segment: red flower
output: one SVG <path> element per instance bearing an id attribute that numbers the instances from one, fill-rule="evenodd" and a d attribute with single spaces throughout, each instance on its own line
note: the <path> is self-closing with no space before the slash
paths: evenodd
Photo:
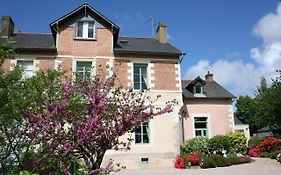
<path id="1" fill-rule="evenodd" d="M 199 165 L 200 161 L 200 159 L 198 155 L 194 154 L 189 154 L 187 157 L 188 161 L 191 162 L 191 165 Z"/>
<path id="2" fill-rule="evenodd" d="M 260 157 L 260 155 L 262 152 L 259 148 L 258 146 L 255 147 L 249 150 L 249 153 L 248 153 L 250 157 Z"/>
<path id="3" fill-rule="evenodd" d="M 176 159 L 175 164 L 175 168 L 180 169 L 185 169 L 184 161 L 184 157 L 180 156 L 179 155 Z"/>

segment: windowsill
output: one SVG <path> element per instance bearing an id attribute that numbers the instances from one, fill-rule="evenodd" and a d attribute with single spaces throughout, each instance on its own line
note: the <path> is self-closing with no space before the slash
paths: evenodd
<path id="1" fill-rule="evenodd" d="M 76 37 L 72 38 L 75 40 L 79 40 L 92 41 L 97 41 L 97 39 L 95 38 L 81 38 Z"/>
<path id="2" fill-rule="evenodd" d="M 195 92 L 194 97 L 206 97 L 204 94 L 200 93 L 196 93 Z"/>

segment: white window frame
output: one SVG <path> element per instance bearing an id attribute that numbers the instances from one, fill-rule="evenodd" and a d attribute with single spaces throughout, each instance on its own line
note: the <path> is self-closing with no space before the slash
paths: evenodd
<path id="1" fill-rule="evenodd" d="M 25 69 L 27 68 L 24 68 L 24 73 L 23 71 L 22 79 L 26 79 L 30 78 L 35 75 L 35 70 L 36 72 L 35 66 L 36 68 L 35 60 L 33 59 L 16 59 L 16 61 L 15 65 L 18 66 L 19 62 L 32 62 L 32 75 L 28 77 L 25 75 L 26 70 Z"/>
<path id="2" fill-rule="evenodd" d="M 211 133 L 211 119 L 210 121 L 211 115 L 208 113 L 195 113 L 191 114 L 192 118 L 192 129 L 193 137 L 196 137 L 195 130 L 195 118 L 206 117 L 207 119 L 207 138 L 210 138 L 212 136 Z"/>
<path id="3" fill-rule="evenodd" d="M 75 26 L 75 38 L 77 39 L 96 39 L 96 21 L 78 21 Z M 91 38 L 89 38 L 88 32 L 89 30 L 89 22 L 93 22 L 94 23 L 93 26 L 93 37 Z M 78 23 L 81 23 L 79 22 L 83 23 L 82 28 L 82 37 L 78 37 Z"/>
<path id="4" fill-rule="evenodd" d="M 92 69 L 90 77 L 91 77 L 91 78 L 95 76 L 96 74 L 96 67 L 95 69 L 96 63 L 96 59 L 94 58 L 86 58 L 88 59 L 84 58 L 83 59 L 79 58 L 74 58 L 73 61 L 72 69 L 74 74 L 74 76 L 77 72 L 77 62 L 91 62 L 92 64 L 91 63 Z"/>
<path id="5" fill-rule="evenodd" d="M 150 121 L 144 123 L 147 123 L 148 129 L 148 141 L 149 139 L 148 143 L 144 143 L 142 137 L 143 139 L 143 128 L 142 130 L 143 123 L 140 124 L 141 128 L 141 134 L 140 132 L 142 142 L 138 143 L 136 143 L 136 132 L 134 132 L 134 141 L 135 145 L 149 145 L 151 142 L 151 130 Z"/>
<path id="6" fill-rule="evenodd" d="M 130 71 L 130 76 L 131 84 L 134 92 L 135 91 L 141 91 L 141 89 L 134 89 L 134 64 L 147 64 L 147 90 L 151 88 L 151 64 L 149 59 L 135 58 L 133 59 L 132 59 L 130 63 L 129 62 L 131 68 Z"/>

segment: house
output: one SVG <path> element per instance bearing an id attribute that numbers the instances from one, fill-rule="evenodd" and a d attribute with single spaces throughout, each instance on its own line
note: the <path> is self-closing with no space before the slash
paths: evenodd
<path id="1" fill-rule="evenodd" d="M 10 37 L 15 42 L 17 54 L 15 58 L 6 60 L 3 66 L 4 70 L 11 70 L 16 64 L 25 66 L 24 78 L 30 77 L 40 70 L 55 69 L 59 67 L 65 69 L 68 76 L 77 76 L 81 77 L 99 75 L 107 77 L 116 73 L 117 79 L 117 86 L 121 85 L 125 88 L 131 88 L 136 92 L 149 89 L 148 94 L 152 99 L 162 95 L 155 105 L 159 107 L 165 106 L 167 101 L 176 99 L 178 103 L 172 113 L 156 117 L 148 123 L 144 123 L 131 134 L 126 134 L 122 139 L 132 136 L 134 140 L 130 151 L 121 151 L 107 150 L 103 163 L 107 163 L 110 158 L 130 169 L 158 167 L 171 167 L 175 158 L 179 152 L 179 146 L 185 140 L 198 136 L 204 136 L 211 137 L 218 134 L 224 134 L 235 129 L 232 106 L 233 95 L 227 91 L 214 80 L 212 74 L 208 73 L 204 80 L 198 77 L 190 81 L 181 80 L 180 61 L 183 55 L 181 51 L 167 41 L 167 25 L 161 22 L 157 28 L 155 37 L 148 38 L 142 37 L 125 37 L 118 34 L 121 28 L 92 7 L 88 3 L 84 3 L 78 8 L 50 23 L 50 33 L 46 34 L 36 33 L 26 33 L 16 30 L 12 18 L 8 16 L 2 17 L 2 33 L 0 37 L 0 43 Z"/>
<path id="2" fill-rule="evenodd" d="M 26 33 L 15 30 L 15 26 L 11 17 L 5 15 L 2 19 L 2 36 L 0 36 L 0 42 L 9 38 L 15 41 L 17 54 L 15 58 L 6 60 L 3 69 L 10 70 L 16 65 L 21 65 L 25 66 L 24 78 L 28 78 L 40 70 L 55 69 L 60 67 L 66 70 L 68 76 L 76 75 L 83 77 L 99 74 L 105 77 L 109 76 L 115 73 L 117 76 L 117 84 L 121 85 L 125 88 L 131 88 L 135 91 L 150 89 L 149 94 L 152 98 L 162 95 L 155 105 L 159 107 L 165 106 L 166 102 L 175 99 L 179 102 L 175 107 L 173 112 L 155 118 L 148 123 L 144 123 L 131 136 L 134 140 L 130 151 L 121 151 L 117 152 L 112 150 L 107 151 L 104 161 L 105 162 L 111 158 L 120 163 L 128 168 L 135 168 L 158 167 L 172 166 L 174 159 L 178 153 L 178 149 L 181 142 L 180 118 L 179 111 L 182 105 L 182 99 L 180 67 L 180 60 L 182 56 L 182 52 L 174 46 L 167 42 L 167 25 L 161 22 L 157 28 L 156 38 L 132 37 L 123 37 L 119 35 L 120 27 L 97 11 L 86 2 L 78 8 L 59 18 L 50 24 L 51 33 L 46 34 L 36 33 Z M 123 137 L 126 138 L 129 134 Z"/>
<path id="3" fill-rule="evenodd" d="M 193 80 L 182 80 L 183 98 L 183 106 L 182 110 L 183 120 L 183 135 L 184 140 L 199 136 L 209 137 L 210 138 L 216 135 L 222 135 L 234 130 L 234 119 L 232 105 L 232 99 L 236 97 L 225 89 L 214 80 L 214 76 L 209 72 L 205 75 L 205 79 L 198 77 Z"/>

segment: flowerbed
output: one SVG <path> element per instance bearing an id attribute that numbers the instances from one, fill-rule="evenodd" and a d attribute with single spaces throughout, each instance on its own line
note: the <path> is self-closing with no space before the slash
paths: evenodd
<path id="1" fill-rule="evenodd" d="M 260 138 L 256 136 L 255 137 L 249 140 L 249 141 L 251 144 L 252 148 L 249 149 L 248 155 L 252 157 L 270 158 L 275 159 L 279 161 L 281 156 L 281 139 L 275 138 L 277 137 Z"/>
<path id="2" fill-rule="evenodd" d="M 199 166 L 202 168 L 213 168 L 218 167 L 229 166 L 238 164 L 243 163 L 247 163 L 252 160 L 248 157 L 242 156 L 238 157 L 236 153 L 241 153 L 245 152 L 246 148 L 246 139 L 244 135 L 238 132 L 233 132 L 235 133 L 230 133 L 224 136 L 222 135 L 217 135 L 210 139 L 203 137 L 198 137 L 188 140 L 180 146 L 180 156 L 177 157 L 175 161 L 175 168 L 182 169 L 188 168 L 191 166 Z"/>

